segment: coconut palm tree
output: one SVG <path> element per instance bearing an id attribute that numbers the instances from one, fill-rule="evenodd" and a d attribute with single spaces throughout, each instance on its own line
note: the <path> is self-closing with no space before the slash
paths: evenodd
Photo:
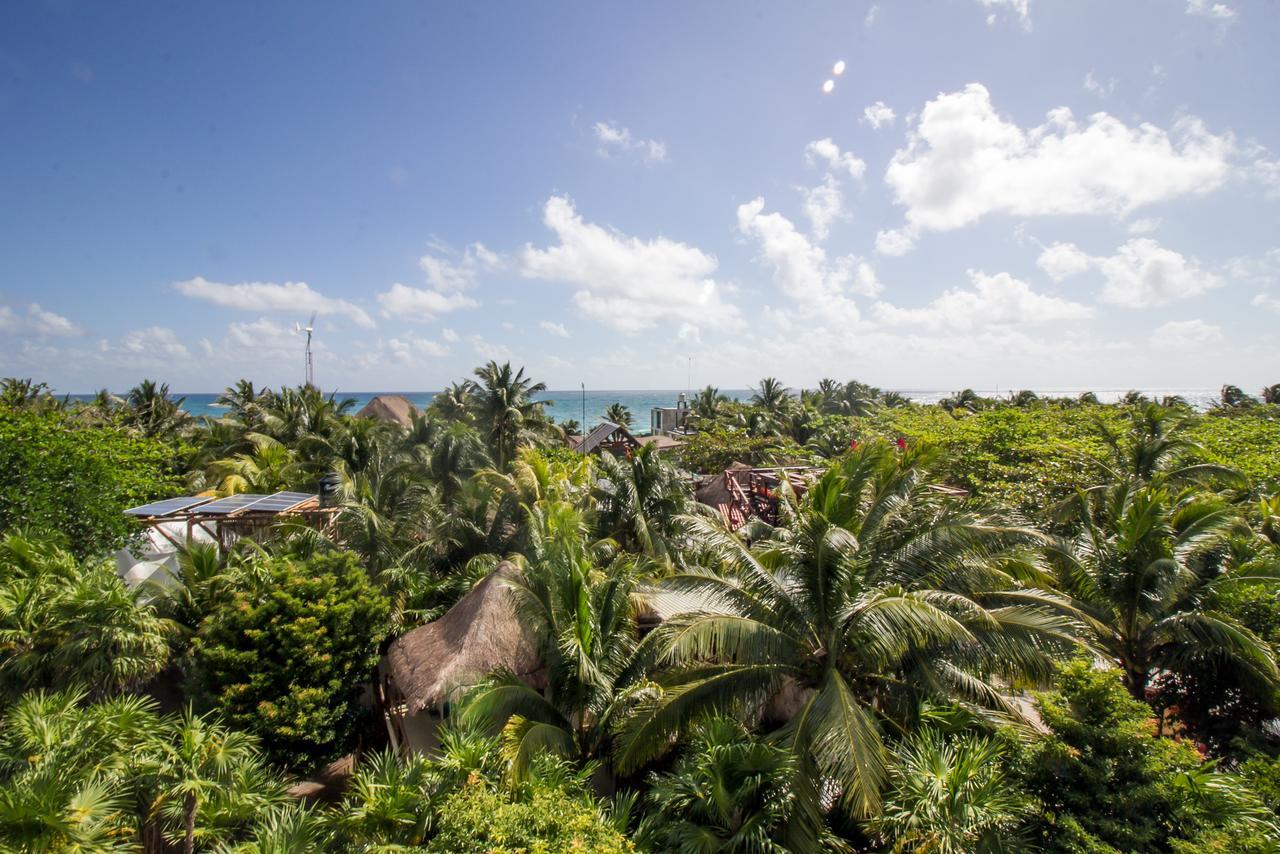
<path id="1" fill-rule="evenodd" d="M 792 399 L 789 389 L 773 376 L 762 379 L 750 398 L 751 404 L 761 409 L 771 417 L 775 417 L 781 414 L 790 406 Z"/>
<path id="2" fill-rule="evenodd" d="M 911 403 L 910 399 L 896 391 L 886 391 L 881 394 L 879 402 L 883 407 L 890 408 L 899 408 L 907 406 Z"/>
<path id="3" fill-rule="evenodd" d="M 669 566 L 678 555 L 674 540 L 677 535 L 675 519 L 684 513 L 693 499 L 689 486 L 676 469 L 664 460 L 652 445 L 647 445 L 627 459 L 603 455 L 597 461 L 601 476 L 596 485 L 597 517 L 598 530 L 604 535 L 611 537 L 629 551 L 645 554 Z"/>
<path id="4" fill-rule="evenodd" d="M 620 402 L 615 402 L 608 407 L 604 414 L 604 420 L 626 427 L 630 427 L 633 420 L 632 414 L 628 408 Z"/>
<path id="5" fill-rule="evenodd" d="M 559 422 L 559 426 L 566 436 L 577 435 L 581 435 L 581 424 L 575 419 L 570 418 Z"/>
<path id="6" fill-rule="evenodd" d="M 1280 403 L 1280 383 L 1276 383 L 1263 388 L 1260 394 L 1261 399 L 1263 403 L 1275 405 Z"/>
<path id="7" fill-rule="evenodd" d="M 1081 458 L 1084 463 L 1098 470 L 1103 483 L 1116 483 L 1128 480 L 1138 483 L 1166 483 L 1178 485 L 1215 478 L 1233 485 L 1243 484 L 1243 478 L 1239 473 L 1227 466 L 1188 462 L 1189 458 L 1206 455 L 1204 449 L 1189 438 L 1188 431 L 1194 422 L 1190 415 L 1149 402 L 1140 408 L 1132 407 L 1125 427 L 1115 428 L 1099 419 L 1095 421 L 1097 434 L 1107 448 L 1110 459 L 1101 463 L 1091 458 Z"/>
<path id="8" fill-rule="evenodd" d="M 666 664 L 661 691 L 648 696 L 624 725 L 616 760 L 623 771 L 633 769 L 666 748 L 670 735 L 701 714 L 719 710 L 765 721 L 774 738 L 791 749 L 809 781 L 829 780 L 849 814 L 864 816 L 878 813 L 887 762 L 880 721 L 910 722 L 923 698 L 939 698 L 990 718 L 1016 720 L 1020 713 L 1001 688 L 1014 680 L 1048 680 L 1054 656 L 1074 643 L 1074 625 L 1057 611 L 1055 597 L 1035 587 L 1041 581 L 1025 551 L 1039 536 L 988 506 L 938 495 L 927 479 L 928 454 L 918 448 L 900 454 L 883 444 L 869 444 L 851 453 L 816 482 L 798 506 L 783 506 L 785 525 L 750 549 L 714 519 L 685 517 L 689 535 L 719 551 L 719 566 L 713 570 L 691 570 L 666 580 L 665 586 L 706 602 L 702 608 L 671 618 L 645 638 L 639 656 Z"/>
<path id="9" fill-rule="evenodd" d="M 513 370 L 510 363 L 498 364 L 492 361 L 475 370 L 476 382 L 472 391 L 473 403 L 471 409 L 481 434 L 498 469 L 505 470 L 514 458 L 517 446 L 532 439 L 544 421 L 542 409 L 544 402 L 534 401 L 533 396 L 546 391 L 546 384 L 525 378 L 524 369 Z"/>
<path id="10" fill-rule="evenodd" d="M 253 451 L 246 453 L 238 453 L 229 458 L 212 461 L 209 466 L 209 478 L 218 485 L 218 490 L 224 495 L 243 493 L 261 493 L 268 494 L 302 485 L 307 478 L 293 450 L 278 440 L 266 435 L 253 433 L 247 436 Z"/>
<path id="11" fill-rule="evenodd" d="M 986 401 L 982 398 L 971 388 L 967 388 L 939 401 L 939 405 L 948 412 L 962 411 L 973 412 L 983 409 Z"/>
<path id="12" fill-rule="evenodd" d="M 260 429 L 265 417 L 267 409 L 274 395 L 269 389 L 257 390 L 251 380 L 239 379 L 234 386 L 227 387 L 218 397 L 215 403 L 228 409 L 230 415 L 246 428 L 253 430 Z"/>
<path id="13" fill-rule="evenodd" d="M 698 722 L 671 772 L 652 775 L 647 797 L 649 810 L 636 835 L 645 850 L 677 852 L 788 852 L 788 824 L 804 818 L 798 808 L 795 779 L 800 769 L 791 751 L 752 734 L 736 720 L 717 716 Z M 825 841 L 824 849 L 838 848 L 825 827 L 810 828 L 811 837 Z"/>
<path id="14" fill-rule="evenodd" d="M 427 409 L 430 413 L 446 421 L 456 421 L 469 420 L 474 408 L 476 385 L 470 381 L 465 381 L 461 383 L 454 383 L 440 392 L 434 395 L 431 403 Z"/>
<path id="15" fill-rule="evenodd" d="M 537 754 L 547 752 L 581 763 L 605 759 L 614 728 L 632 704 L 640 684 L 630 658 L 636 642 L 631 596 L 635 585 L 634 570 L 625 555 L 602 567 L 597 561 L 588 542 L 586 519 L 565 502 L 540 502 L 530 509 L 531 554 L 518 577 L 510 581 L 521 617 L 533 628 L 547 675 L 547 689 L 536 691 L 512 674 L 497 674 L 467 697 L 461 716 L 463 724 L 501 732 L 502 749 L 514 779 L 523 779 Z"/>
<path id="16" fill-rule="evenodd" d="M 992 854 L 1016 849 L 1016 829 L 1031 804 L 1002 772 L 1002 749 L 996 740 L 971 733 L 948 739 L 934 727 L 924 727 L 900 745 L 891 764 L 884 811 L 870 826 L 888 838 L 895 851 L 934 852 L 938 854 Z"/>
<path id="17" fill-rule="evenodd" d="M 1257 400 L 1235 385 L 1227 384 L 1221 387 L 1219 407 L 1225 409 L 1238 409 L 1257 404 Z"/>
<path id="18" fill-rule="evenodd" d="M 186 398 L 171 398 L 167 383 L 158 385 L 150 379 L 144 379 L 140 384 L 132 388 L 126 396 L 125 422 L 150 437 L 171 435 L 190 421 L 190 417 L 182 408 Z"/>
<path id="19" fill-rule="evenodd" d="M 713 422 L 725 415 L 725 405 L 731 401 L 727 396 L 720 393 L 719 389 L 708 385 L 695 395 L 691 405 L 691 410 L 693 418 L 700 421 Z"/>
<path id="20" fill-rule="evenodd" d="M 1108 487 L 1093 490 L 1073 504 L 1080 535 L 1049 548 L 1061 589 L 1072 597 L 1074 608 L 1088 620 L 1094 643 L 1121 671 L 1127 688 L 1135 699 L 1146 700 L 1149 682 L 1157 670 L 1177 674 L 1193 661 L 1211 660 L 1255 687 L 1274 688 L 1280 679 L 1270 647 L 1230 616 L 1214 609 L 1216 595 L 1233 585 L 1280 582 L 1280 564 L 1259 562 L 1231 571 L 1224 564 L 1223 542 L 1240 526 L 1237 511 L 1214 496 L 1190 491 L 1174 492 L 1168 486 L 1122 480 Z"/>
<path id="21" fill-rule="evenodd" d="M 6 377 L 0 380 L 0 406 L 7 408 L 18 409 L 30 408 L 44 405 L 45 402 L 54 400 L 47 383 L 37 383 L 29 378 L 21 379 L 13 377 Z"/>

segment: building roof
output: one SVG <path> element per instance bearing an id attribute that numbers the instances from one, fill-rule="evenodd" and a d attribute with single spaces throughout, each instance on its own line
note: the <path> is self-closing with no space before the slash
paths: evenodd
<path id="1" fill-rule="evenodd" d="M 574 449 L 582 453 L 591 453 L 604 443 L 621 441 L 633 447 L 639 447 L 639 443 L 636 439 L 624 426 L 608 421 L 603 421 L 598 425 L 580 442 L 575 445 Z"/>
<path id="2" fill-rule="evenodd" d="M 356 416 L 395 423 L 408 428 L 412 422 L 412 415 L 417 409 L 404 395 L 376 395 L 358 412 Z"/>
<path id="3" fill-rule="evenodd" d="M 677 447 L 683 443 L 669 434 L 656 434 L 637 437 L 637 441 L 643 446 L 648 445 L 653 445 L 656 451 L 660 452 Z"/>
<path id="4" fill-rule="evenodd" d="M 384 667 L 404 698 L 409 715 L 440 706 L 493 671 L 506 670 L 532 684 L 537 685 L 543 680 L 542 665 L 533 634 L 515 612 L 513 595 L 506 582 L 518 571 L 512 563 L 503 562 L 439 619 L 409 632 L 391 644 L 384 658 Z"/>

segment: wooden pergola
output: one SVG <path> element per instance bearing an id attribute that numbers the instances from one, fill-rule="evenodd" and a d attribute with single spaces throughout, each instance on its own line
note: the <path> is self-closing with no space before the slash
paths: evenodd
<path id="1" fill-rule="evenodd" d="M 202 496 L 189 496 L 162 500 L 126 510 L 125 514 L 154 530 L 177 548 L 184 548 L 192 542 L 197 529 L 211 537 L 224 554 L 240 539 L 246 537 L 258 541 L 265 539 L 271 529 L 284 519 L 292 519 L 328 534 L 333 534 L 338 507 L 321 506 L 320 495 L 298 492 L 280 492 L 269 495 L 243 493 L 221 498 Z M 180 539 L 170 529 L 177 523 L 185 528 L 185 536 Z"/>

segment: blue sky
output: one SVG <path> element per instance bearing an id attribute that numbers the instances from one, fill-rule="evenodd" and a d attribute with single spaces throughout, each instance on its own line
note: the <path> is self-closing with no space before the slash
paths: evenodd
<path id="1" fill-rule="evenodd" d="M 125 388 L 148 375 L 184 391 L 213 391 L 244 375 L 267 385 L 300 381 L 302 342 L 291 328 L 318 310 L 316 379 L 324 388 L 434 390 L 490 357 L 520 362 L 553 387 L 683 388 L 691 357 L 693 384 L 741 388 L 768 374 L 800 387 L 828 375 L 895 387 L 1254 387 L 1280 380 L 1275 329 L 1280 313 L 1280 59 L 1280 10 L 1268 0 L 941 0 L 821 3 L 112 3 L 53 1 L 4 3 L 0 22 L 0 374 L 42 378 L 64 392 Z"/>

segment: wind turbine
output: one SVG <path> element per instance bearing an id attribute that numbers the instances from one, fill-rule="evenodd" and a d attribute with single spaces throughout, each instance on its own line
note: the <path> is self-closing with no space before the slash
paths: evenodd
<path id="1" fill-rule="evenodd" d="M 305 381 L 307 386 L 314 386 L 313 367 L 313 359 L 311 346 L 316 316 L 316 312 L 314 310 L 307 326 L 303 327 L 299 324 L 295 322 L 295 332 L 298 333 L 306 332 L 305 359 Z"/>

